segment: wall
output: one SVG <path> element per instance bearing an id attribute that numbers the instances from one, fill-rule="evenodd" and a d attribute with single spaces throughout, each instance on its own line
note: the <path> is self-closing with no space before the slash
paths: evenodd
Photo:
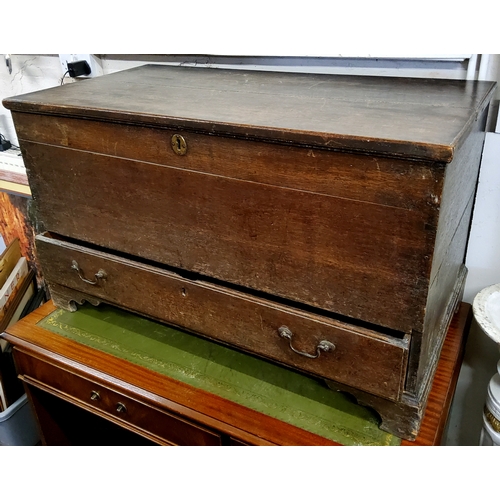
<path id="1" fill-rule="evenodd" d="M 3 55 L 0 67 L 0 99 L 11 96 L 30 92 L 56 86 L 60 84 L 62 73 L 60 64 L 57 56 L 43 55 L 32 55 L 22 56 L 12 55 L 12 74 L 9 74 L 8 69 L 3 60 Z M 0 105 L 0 132 L 14 143 L 17 139 L 10 115 L 10 112 Z"/>
<path id="2" fill-rule="evenodd" d="M 232 67 L 260 70 L 301 71 L 327 73 L 380 74 L 388 76 L 402 76 L 465 79 L 467 72 L 467 61 L 462 56 L 447 60 L 427 58 L 421 60 L 357 58 L 252 57 L 136 55 L 114 55 L 109 54 L 98 57 L 104 74 L 151 62 L 162 64 Z M 500 134 L 489 132 L 487 137 L 467 257 L 469 271 L 464 299 L 471 304 L 475 295 L 483 288 L 500 280 L 500 170 L 497 165 L 500 154 Z M 495 345 L 473 323 L 450 417 L 445 443 L 449 445 L 473 445 L 478 443 L 481 424 L 481 418 L 487 383 L 494 372 L 498 353 Z M 60 85 L 62 72 L 58 57 L 54 55 L 12 55 L 13 70 L 11 76 L 4 65 L 0 63 L 0 100 L 6 97 Z M 9 112 L 0 106 L 0 132 L 13 142 L 17 141 Z M 500 81 L 500 55 L 491 55 L 483 79 Z M 499 89 L 497 89 L 495 112 L 498 107 Z M 492 131 L 496 125 L 494 119 L 491 124 Z"/>

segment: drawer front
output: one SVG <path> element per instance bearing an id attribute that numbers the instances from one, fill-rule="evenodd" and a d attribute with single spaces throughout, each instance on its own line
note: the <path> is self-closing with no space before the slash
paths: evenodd
<path id="1" fill-rule="evenodd" d="M 413 210 L 333 195 L 245 180 L 169 166 L 132 160 L 60 147 L 22 142 L 33 195 L 39 210 L 39 217 L 47 230 L 83 241 L 288 299 L 407 333 L 422 329 L 431 265 L 430 257 L 435 236 L 435 213 L 429 209 Z M 404 185 L 404 176 L 397 174 L 400 184 Z"/>
<path id="2" fill-rule="evenodd" d="M 399 400 L 404 382 L 408 351 L 408 338 L 399 339 L 307 312 L 206 282 L 189 280 L 168 271 L 61 240 L 39 235 L 36 240 L 38 255 L 48 282 L 82 292 L 111 303 L 187 329 L 326 379 L 334 380 L 386 398 Z"/>
<path id="3" fill-rule="evenodd" d="M 156 441 L 164 441 L 168 444 L 192 446 L 221 446 L 221 437 L 215 433 L 171 414 L 166 413 L 143 402 L 138 401 L 100 383 L 53 365 L 31 357 L 25 353 L 17 351 L 16 356 L 16 365 L 23 380 L 28 383 L 41 384 L 50 391 L 71 402 L 103 416 L 107 417 L 120 424 Z"/>

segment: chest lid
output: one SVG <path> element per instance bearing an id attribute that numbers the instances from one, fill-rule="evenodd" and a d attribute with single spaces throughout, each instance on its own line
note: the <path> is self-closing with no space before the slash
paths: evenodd
<path id="1" fill-rule="evenodd" d="M 495 86 L 494 82 L 293 73 L 146 65 L 99 77 L 6 99 L 2 105 L 13 111 L 59 115 L 192 130 L 206 133 L 299 144 L 338 150 L 345 150 L 447 162 L 451 161 L 454 151 L 491 98 Z"/>

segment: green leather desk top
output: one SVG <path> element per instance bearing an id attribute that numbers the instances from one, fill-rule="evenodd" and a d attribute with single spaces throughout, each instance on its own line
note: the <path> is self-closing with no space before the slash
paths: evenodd
<path id="1" fill-rule="evenodd" d="M 39 326 L 88 346 L 126 360 L 172 378 L 324 437 L 344 445 L 399 445 L 401 440 L 379 429 L 377 417 L 368 409 L 354 403 L 345 395 L 331 390 L 321 382 L 286 368 L 182 331 L 107 305 L 96 307 L 85 305 L 73 313 L 58 309 L 41 321 Z"/>

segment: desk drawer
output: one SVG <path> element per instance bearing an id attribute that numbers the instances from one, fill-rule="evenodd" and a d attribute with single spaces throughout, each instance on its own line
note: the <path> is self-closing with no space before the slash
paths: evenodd
<path id="1" fill-rule="evenodd" d="M 211 283 L 186 279 L 172 272 L 46 235 L 38 235 L 37 240 L 38 255 L 44 269 L 44 274 L 57 300 L 61 286 L 71 294 L 75 290 L 112 304 L 158 319 L 326 379 L 337 381 L 389 399 L 398 400 L 401 395 L 405 378 L 410 336 L 399 338 L 358 327 L 321 315 L 309 312 Z M 63 306 L 62 300 L 56 301 L 58 305 Z"/>
<path id="2" fill-rule="evenodd" d="M 22 352 L 18 352 L 16 356 L 17 367 L 21 377 L 25 382 L 46 390 L 70 402 L 102 416 L 162 444 L 167 444 L 193 446 L 221 446 L 221 437 L 215 433 L 178 417 L 158 409 L 148 404 L 129 397 L 117 390 L 107 387 L 84 376 L 73 373 L 63 368 L 53 365 L 32 357 Z"/>

